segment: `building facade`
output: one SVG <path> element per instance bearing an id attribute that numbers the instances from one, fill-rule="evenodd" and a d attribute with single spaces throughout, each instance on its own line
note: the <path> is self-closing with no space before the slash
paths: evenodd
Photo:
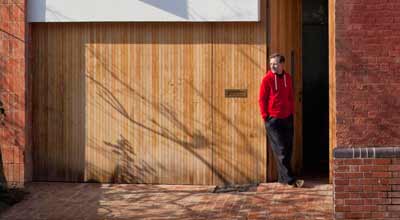
<path id="1" fill-rule="evenodd" d="M 5 105 L 7 116 L 0 133 L 1 141 L 2 174 L 9 185 L 20 185 L 32 181 L 79 181 L 159 183 L 217 184 L 260 182 L 272 181 L 274 177 L 265 140 L 265 135 L 256 105 L 258 83 L 266 69 L 268 53 L 281 50 L 288 58 L 287 67 L 297 83 L 297 140 L 294 167 L 301 167 L 302 149 L 301 120 L 301 33 L 300 16 L 301 1 L 256 1 L 256 9 L 248 7 L 246 13 L 228 13 L 221 17 L 203 17 L 200 11 L 182 10 L 178 13 L 171 13 L 172 8 L 149 0 L 153 8 L 169 11 L 168 23 L 135 21 L 131 22 L 62 21 L 74 18 L 74 14 L 61 13 L 54 4 L 48 14 L 39 14 L 42 22 L 34 23 L 28 15 L 30 1 L 18 0 L 2 0 L 0 4 L 0 97 Z M 399 108 L 400 76 L 400 2 L 393 0 L 329 0 L 329 144 L 331 164 L 330 171 L 334 188 L 335 219 L 398 219 L 400 214 L 399 190 L 400 156 Z M 282 19 L 280 9 L 293 16 Z M 62 19 L 56 22 L 44 19 Z"/>

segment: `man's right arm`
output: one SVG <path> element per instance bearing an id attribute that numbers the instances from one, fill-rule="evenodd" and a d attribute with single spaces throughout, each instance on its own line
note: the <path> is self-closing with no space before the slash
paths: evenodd
<path id="1" fill-rule="evenodd" d="M 260 111 L 262 117 L 264 121 L 266 121 L 269 114 L 268 113 L 268 104 L 269 92 L 267 80 L 265 77 L 262 81 L 259 92 L 259 101 L 258 99 Z"/>

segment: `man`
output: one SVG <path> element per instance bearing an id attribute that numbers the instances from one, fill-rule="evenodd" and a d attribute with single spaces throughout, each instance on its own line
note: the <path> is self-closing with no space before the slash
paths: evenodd
<path id="1" fill-rule="evenodd" d="M 259 105 L 262 117 L 265 123 L 269 142 L 275 157 L 278 171 L 278 182 L 296 187 L 302 187 L 305 181 L 297 179 L 293 176 L 290 163 L 293 145 L 293 121 L 294 103 L 292 81 L 291 77 L 288 73 L 284 71 L 283 66 L 285 60 L 284 56 L 276 53 L 270 56 L 270 69 L 264 77 L 260 86 L 259 99 Z"/>

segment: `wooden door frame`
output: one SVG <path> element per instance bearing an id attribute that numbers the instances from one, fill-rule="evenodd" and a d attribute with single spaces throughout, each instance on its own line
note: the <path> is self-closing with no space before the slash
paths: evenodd
<path id="1" fill-rule="evenodd" d="M 284 19 L 278 18 L 279 22 L 283 22 L 289 26 L 288 30 L 292 30 L 293 27 L 294 33 L 299 33 L 299 38 L 294 37 L 289 39 L 288 43 L 283 43 L 279 40 L 281 32 L 277 30 L 280 29 L 272 23 L 274 13 L 272 9 L 278 6 L 276 9 L 281 10 L 281 5 L 278 4 L 279 0 L 274 0 L 276 5 L 272 5 L 271 0 L 267 0 L 267 15 L 268 13 L 267 22 L 267 65 L 269 62 L 269 57 L 271 53 L 278 52 L 283 54 L 286 58 L 286 68 L 292 75 L 295 97 L 295 108 L 294 125 L 295 127 L 293 140 L 295 144 L 293 150 L 293 158 L 291 162 L 294 174 L 301 172 L 303 162 L 302 160 L 303 156 L 302 135 L 302 92 L 302 45 L 302 0 L 286 1 L 283 4 L 283 8 L 288 6 L 290 12 L 295 12 L 299 19 L 293 22 L 289 19 Z M 266 180 L 268 182 L 277 180 L 277 175 L 275 165 L 268 142 L 266 140 L 267 158 Z M 277 40 L 272 40 L 274 34 Z"/>
<path id="2" fill-rule="evenodd" d="M 329 182 L 332 183 L 333 175 L 333 150 L 336 145 L 336 59 L 335 54 L 336 56 L 336 52 L 335 35 L 336 37 L 335 28 L 335 10 L 336 0 L 328 0 L 328 16 L 329 22 L 328 20 L 329 35 L 328 33 L 329 41 L 329 59 L 328 63 L 329 67 L 329 165 Z"/>
<path id="3" fill-rule="evenodd" d="M 336 55 L 336 48 L 335 39 L 336 35 L 335 28 L 335 12 L 336 0 L 328 0 L 328 45 L 328 49 L 329 83 L 329 126 L 328 130 L 329 134 L 329 151 L 329 183 L 332 183 L 333 177 L 333 150 L 336 145 Z M 266 30 L 267 30 L 267 65 L 270 53 L 270 45 L 271 41 L 270 32 L 270 0 L 267 0 L 267 13 L 268 18 Z M 267 172 L 267 181 L 269 175 Z M 302 6 L 302 1 L 300 5 Z M 268 156 L 266 158 L 268 161 Z"/>

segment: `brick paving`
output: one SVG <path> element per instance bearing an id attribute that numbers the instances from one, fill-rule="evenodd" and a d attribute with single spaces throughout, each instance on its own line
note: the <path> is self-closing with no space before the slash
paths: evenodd
<path id="1" fill-rule="evenodd" d="M 321 180 L 307 180 L 304 189 L 293 188 L 275 183 L 261 184 L 245 192 L 235 192 L 213 193 L 213 186 L 163 185 L 97 184 L 51 183 L 30 183 L 26 188 L 30 193 L 26 199 L 12 207 L 0 216 L 0 220 L 85 220 L 121 220 L 144 219 L 153 220 L 176 219 L 257 219 L 280 220 L 333 220 L 332 186 Z"/>

